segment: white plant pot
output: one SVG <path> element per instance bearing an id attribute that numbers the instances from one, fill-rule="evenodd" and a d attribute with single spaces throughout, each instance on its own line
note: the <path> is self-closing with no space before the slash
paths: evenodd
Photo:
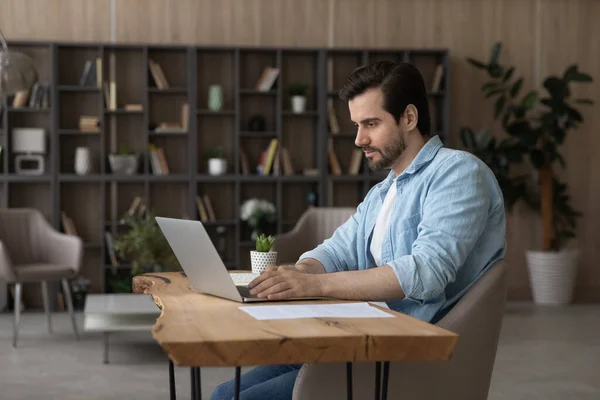
<path id="1" fill-rule="evenodd" d="M 75 151 L 74 170 L 77 175 L 86 175 L 90 173 L 92 168 L 92 162 L 89 148 L 85 147 L 77 147 Z"/>
<path id="2" fill-rule="evenodd" d="M 539 251 L 527 251 L 526 256 L 529 275 L 532 288 L 533 298 L 535 303 L 543 305 L 563 305 L 571 302 L 580 256 L 580 250 L 564 250 L 559 252 Z"/>
<path id="3" fill-rule="evenodd" d="M 251 262 L 252 273 L 260 273 L 266 270 L 267 267 L 276 265 L 277 259 L 277 251 L 261 252 L 250 250 Z"/>
<path id="4" fill-rule="evenodd" d="M 225 159 L 214 158 L 208 160 L 208 169 L 209 175 L 222 175 L 226 173 L 227 171 L 227 160 Z"/>
<path id="5" fill-rule="evenodd" d="M 139 158 L 139 154 L 127 155 L 109 154 L 109 161 L 110 167 L 112 172 L 116 174 L 121 174 L 130 175 L 135 174 L 138 169 Z"/>
<path id="6" fill-rule="evenodd" d="M 302 113 L 305 111 L 306 107 L 306 100 L 307 100 L 305 96 L 292 96 L 291 99 L 292 111 L 295 113 Z"/>

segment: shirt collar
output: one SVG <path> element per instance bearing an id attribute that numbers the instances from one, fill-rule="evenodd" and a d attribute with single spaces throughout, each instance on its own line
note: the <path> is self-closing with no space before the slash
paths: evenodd
<path id="1" fill-rule="evenodd" d="M 440 148 L 443 147 L 443 143 L 439 137 L 439 135 L 434 135 L 436 136 L 431 137 L 428 141 L 422 148 L 417 155 L 406 169 L 400 176 L 407 174 L 413 174 L 420 170 L 423 166 L 431 161 L 435 156 Z M 385 180 L 386 182 L 386 186 L 388 189 L 393 180 L 397 177 L 394 171 L 391 169 L 388 175 Z"/>

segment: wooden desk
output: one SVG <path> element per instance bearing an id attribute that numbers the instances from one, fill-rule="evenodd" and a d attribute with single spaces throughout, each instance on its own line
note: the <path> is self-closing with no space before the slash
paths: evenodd
<path id="1" fill-rule="evenodd" d="M 152 330 L 153 337 L 167 353 L 171 361 L 178 365 L 196 368 L 207 366 L 236 366 L 236 387 L 239 388 L 240 366 L 330 362 L 347 362 L 350 369 L 353 361 L 369 361 L 384 362 L 384 392 L 386 385 L 386 368 L 390 361 L 442 361 L 450 359 L 457 340 L 457 335 L 433 325 L 391 310 L 381 309 L 393 314 L 396 318 L 349 318 L 327 319 L 319 318 L 259 321 L 240 310 L 240 306 L 259 306 L 267 303 L 243 304 L 192 291 L 184 273 L 173 272 L 169 273 L 154 273 L 133 277 L 133 291 L 151 295 L 162 311 Z M 199 369 L 192 369 L 192 380 L 199 380 Z M 200 389 L 192 387 L 192 392 Z"/>

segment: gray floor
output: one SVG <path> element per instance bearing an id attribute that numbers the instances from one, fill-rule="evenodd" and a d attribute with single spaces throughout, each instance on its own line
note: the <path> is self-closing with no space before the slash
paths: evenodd
<path id="1" fill-rule="evenodd" d="M 129 333 L 116 335 L 111 342 L 111 365 L 102 364 L 102 340 L 100 335 L 86 333 L 78 342 L 74 341 L 67 314 L 53 314 L 54 333 L 51 337 L 47 332 L 44 314 L 26 313 L 22 321 L 20 347 L 14 350 L 11 345 L 12 316 L 0 313 L 0 399 L 106 400 L 111 399 L 168 399 L 168 366 L 166 358 L 148 333 Z M 600 305 L 579 305 L 556 309 L 535 307 L 529 304 L 508 304 L 490 394 L 490 400 L 575 399 L 600 399 Z M 203 395 L 205 399 L 219 382 L 233 377 L 233 370 L 228 368 L 204 368 L 202 372 Z M 189 368 L 176 368 L 177 399 L 189 399 Z"/>

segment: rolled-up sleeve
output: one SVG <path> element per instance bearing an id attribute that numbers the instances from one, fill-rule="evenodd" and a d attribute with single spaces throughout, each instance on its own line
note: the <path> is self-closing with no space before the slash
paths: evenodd
<path id="1" fill-rule="evenodd" d="M 358 258 L 357 235 L 361 215 L 364 211 L 365 203 L 366 200 L 359 204 L 355 213 L 344 223 L 337 228 L 332 236 L 324 241 L 315 248 L 302 254 L 299 258 L 299 261 L 303 259 L 310 258 L 315 259 L 321 263 L 327 272 L 336 272 L 354 270 L 358 269 Z"/>
<path id="2" fill-rule="evenodd" d="M 400 257 L 387 263 L 394 271 L 405 294 L 406 298 L 421 303 L 436 297 L 444 291 L 447 285 L 455 280 L 459 268 L 463 265 L 482 234 L 485 228 L 490 211 L 491 193 L 484 179 L 483 166 L 462 153 L 448 161 L 430 184 L 430 188 L 422 210 L 422 220 L 418 227 L 418 235 L 412 246 L 411 254 Z"/>

